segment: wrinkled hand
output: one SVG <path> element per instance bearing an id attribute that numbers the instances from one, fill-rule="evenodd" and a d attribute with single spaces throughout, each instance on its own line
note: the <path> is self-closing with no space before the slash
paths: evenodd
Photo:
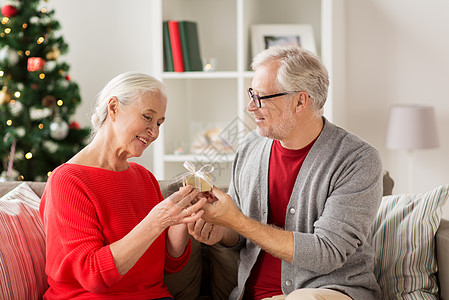
<path id="1" fill-rule="evenodd" d="M 206 200 L 207 203 L 212 203 L 218 200 L 216 197 L 216 196 L 213 195 L 212 190 L 211 191 L 201 192 L 199 193 L 198 197 L 202 197 L 206 198 L 207 202 Z"/>
<path id="2" fill-rule="evenodd" d="M 224 227 L 208 223 L 202 219 L 200 219 L 194 222 L 187 224 L 189 234 L 197 240 L 203 243 L 210 245 L 216 244 L 222 240 L 224 232 Z"/>
<path id="3" fill-rule="evenodd" d="M 156 223 L 164 229 L 171 226 L 183 223 L 188 223 L 195 222 L 200 219 L 204 212 L 201 208 L 207 200 L 204 198 L 194 199 L 199 195 L 199 191 L 190 186 L 182 187 L 180 189 L 154 207 L 148 215 L 154 218 Z M 196 203 L 192 203 L 195 201 L 198 200 Z"/>
<path id="4" fill-rule="evenodd" d="M 211 198 L 208 198 L 207 203 L 203 207 L 204 213 L 202 217 L 206 222 L 227 227 L 232 227 L 236 225 L 236 221 L 241 213 L 230 196 L 214 186 L 211 193 L 213 198 L 218 200 L 211 202 Z"/>

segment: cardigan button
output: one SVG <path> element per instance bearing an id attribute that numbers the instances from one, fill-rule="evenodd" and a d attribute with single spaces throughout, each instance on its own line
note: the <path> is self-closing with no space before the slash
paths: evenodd
<path id="1" fill-rule="evenodd" d="M 292 285 L 292 281 L 290 280 L 288 280 L 285 282 L 286 286 L 290 286 L 289 287 Z"/>
<path id="2" fill-rule="evenodd" d="M 296 211 L 295 208 L 290 208 L 289 212 L 291 213 L 289 214 L 295 214 Z"/>

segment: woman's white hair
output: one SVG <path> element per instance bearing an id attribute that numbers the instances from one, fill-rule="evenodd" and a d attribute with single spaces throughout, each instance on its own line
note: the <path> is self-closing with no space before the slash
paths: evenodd
<path id="1" fill-rule="evenodd" d="M 251 66 L 254 71 L 261 66 L 270 63 L 279 63 L 276 85 L 280 92 L 306 91 L 311 98 L 312 108 L 317 111 L 322 111 L 323 107 L 326 102 L 329 84 L 329 79 L 327 70 L 322 64 L 317 56 L 310 52 L 298 46 L 274 46 L 257 54 L 253 60 Z"/>
<path id="2" fill-rule="evenodd" d="M 95 106 L 91 117 L 91 121 L 93 128 L 93 133 L 96 133 L 103 124 L 107 117 L 108 109 L 108 103 L 112 96 L 118 99 L 120 105 L 128 105 L 137 99 L 137 98 L 146 93 L 161 93 L 166 99 L 166 92 L 165 85 L 161 82 L 153 77 L 146 74 L 134 72 L 127 72 L 121 74 L 110 80 L 106 86 L 101 90 L 97 96 Z"/>

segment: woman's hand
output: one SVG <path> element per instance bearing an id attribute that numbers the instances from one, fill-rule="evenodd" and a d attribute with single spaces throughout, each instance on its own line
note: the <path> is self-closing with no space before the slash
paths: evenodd
<path id="1" fill-rule="evenodd" d="M 200 219 L 204 212 L 201 208 L 207 200 L 204 198 L 200 198 L 196 203 L 192 204 L 196 199 L 199 193 L 198 191 L 191 186 L 186 186 L 177 191 L 154 207 L 147 216 L 151 218 L 164 229 L 170 226 L 185 223 L 195 222 Z"/>
<path id="2" fill-rule="evenodd" d="M 198 196 L 198 191 L 189 186 L 182 188 L 161 202 L 152 209 L 145 218 L 124 237 L 110 245 L 110 249 L 116 265 L 117 269 L 122 275 L 129 271 L 154 241 L 164 230 L 173 225 L 183 224 L 169 229 L 167 251 L 174 257 L 178 257 L 183 253 L 188 241 L 187 231 L 185 223 L 198 221 L 204 213 L 201 208 L 207 199 L 203 198 L 191 206 L 192 201 Z"/>
<path id="3" fill-rule="evenodd" d="M 197 240 L 208 245 L 212 245 L 221 241 L 223 237 L 224 231 L 224 227 L 208 223 L 202 219 L 192 223 L 187 224 L 189 234 Z"/>

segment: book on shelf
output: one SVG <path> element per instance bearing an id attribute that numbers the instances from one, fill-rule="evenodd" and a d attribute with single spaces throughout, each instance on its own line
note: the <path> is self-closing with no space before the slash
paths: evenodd
<path id="1" fill-rule="evenodd" d="M 163 24 L 163 42 L 164 62 L 164 71 L 172 72 L 174 71 L 173 58 L 172 54 L 170 38 L 169 31 L 168 21 L 164 21 Z"/>
<path id="2" fill-rule="evenodd" d="M 184 66 L 184 71 L 202 71 L 203 68 L 201 58 L 199 42 L 198 31 L 196 22 L 188 21 L 179 21 L 179 28 L 183 58 Z"/>
<path id="3" fill-rule="evenodd" d="M 177 72 L 192 71 L 202 71 L 203 69 L 199 44 L 198 27 L 196 22 L 188 21 L 181 21 L 169 20 L 163 22 L 163 41 L 164 63 L 164 71 L 173 71 Z"/>
<path id="4" fill-rule="evenodd" d="M 184 72 L 184 67 L 181 43 L 179 29 L 179 25 L 178 21 L 169 20 L 168 23 L 170 40 L 172 53 L 174 69 L 175 72 Z"/>

